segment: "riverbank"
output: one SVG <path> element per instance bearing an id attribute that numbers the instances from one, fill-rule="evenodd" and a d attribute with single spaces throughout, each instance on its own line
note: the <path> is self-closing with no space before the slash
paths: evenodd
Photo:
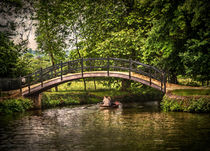
<path id="1" fill-rule="evenodd" d="M 149 87 L 136 83 L 130 86 L 132 87 L 126 91 L 124 91 L 120 90 L 120 82 L 116 81 L 115 81 L 110 85 L 108 80 L 107 83 L 102 83 L 99 81 L 95 81 L 96 86 L 95 84 L 94 86 L 94 81 L 86 81 L 86 92 L 84 89 L 84 85 L 83 81 L 79 80 L 81 81 L 75 81 L 63 84 L 58 87 L 59 92 L 56 92 L 54 88 L 53 90 L 52 88 L 50 92 L 44 92 L 42 96 L 42 108 L 49 108 L 58 106 L 62 106 L 84 104 L 91 104 L 98 103 L 102 101 L 104 96 L 109 96 L 111 97 L 113 101 L 119 101 L 123 102 L 130 101 L 138 101 L 157 100 L 161 100 L 163 96 L 158 90 Z"/>
<path id="2" fill-rule="evenodd" d="M 197 90 L 191 89 L 178 89 L 176 90 L 170 91 L 165 94 L 161 103 L 161 107 L 163 111 L 174 111 L 182 112 L 201 113 L 210 113 L 210 89 L 195 89 Z"/>
<path id="3" fill-rule="evenodd" d="M 71 82 L 63 84 L 64 85 L 59 85 L 58 90 L 60 91 L 56 92 L 54 88 L 46 92 L 42 93 L 42 109 L 49 108 L 66 106 L 73 105 L 92 104 L 97 103 L 102 101 L 104 96 L 109 96 L 111 97 L 113 101 L 118 101 L 123 102 L 130 101 L 128 102 L 142 101 L 161 100 L 163 96 L 164 95 L 157 90 L 140 84 L 132 85 L 131 88 L 126 91 L 121 91 L 120 88 L 112 85 L 111 88 L 108 84 L 105 86 L 99 82 L 96 82 L 97 89 L 95 89 L 95 87 L 93 83 L 93 81 L 86 81 L 87 86 L 87 90 L 85 91 L 83 86 L 83 82 L 81 81 L 74 81 L 76 82 Z M 5 112 L 4 109 L 0 109 L 0 114 L 5 113 L 22 112 L 29 109 L 32 109 L 32 107 L 25 108 L 21 106 L 21 103 L 19 103 L 19 100 L 25 101 L 25 99 L 27 103 L 28 99 L 20 98 L 20 99 L 16 97 L 14 98 L 6 99 L 2 101 L 1 101 L 3 105 L 0 104 L 0 108 L 5 108 L 5 104 L 7 106 L 12 106 L 7 108 Z"/>
<path id="4" fill-rule="evenodd" d="M 184 87 L 180 87 L 183 89 L 174 89 L 178 86 L 170 85 L 169 89 L 165 95 L 165 96 L 157 90 L 146 86 L 135 83 L 131 86 L 131 88 L 126 91 L 121 91 L 120 87 L 101 84 L 100 82 L 96 81 L 96 88 L 94 85 L 93 81 L 86 81 L 87 87 L 86 92 L 84 89 L 83 81 L 79 80 L 81 81 L 76 81 L 63 84 L 58 87 L 59 92 L 56 92 L 54 88 L 42 94 L 42 109 L 48 108 L 59 107 L 71 105 L 92 104 L 97 103 L 102 101 L 104 96 L 110 96 L 113 101 L 119 101 L 124 102 L 128 101 L 130 102 L 141 101 L 162 100 L 161 107 L 163 111 L 169 111 L 192 112 L 210 112 L 210 89 L 205 88 L 199 89 L 197 86 L 196 89 L 192 89 Z M 32 109 L 31 105 L 26 108 L 22 102 L 28 102 L 27 99 L 20 98 L 16 98 L 8 99 L 0 102 L 0 114 L 5 113 L 22 112 L 29 109 Z"/>
<path id="5" fill-rule="evenodd" d="M 161 100 L 162 96 L 161 94 L 158 94 L 152 91 L 145 93 L 138 93 L 140 94 L 133 93 L 126 91 L 122 91 L 114 89 L 110 89 L 112 90 L 107 90 L 87 91 L 81 91 L 61 92 L 47 92 L 43 93 L 42 98 L 42 108 L 49 108 L 59 106 L 75 105 L 88 104 L 92 104 L 102 102 L 104 96 L 110 96 L 113 101 L 127 102 L 127 101 L 131 102 L 131 101 L 135 102 L 136 101 L 158 100 Z"/>

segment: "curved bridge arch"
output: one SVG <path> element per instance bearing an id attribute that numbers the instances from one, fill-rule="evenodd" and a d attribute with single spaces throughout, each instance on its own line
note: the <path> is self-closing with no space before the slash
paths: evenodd
<path id="1" fill-rule="evenodd" d="M 141 63 L 130 59 L 110 58 L 88 58 L 84 59 L 82 58 L 75 60 L 69 61 L 64 63 L 62 62 L 54 66 L 48 67 L 44 69 L 41 69 L 32 74 L 20 78 L 20 90 L 23 96 L 31 96 L 42 93 L 48 89 L 69 81 L 85 78 L 98 77 L 114 77 L 131 80 L 144 84 L 157 89 L 165 93 L 166 91 L 166 83 L 165 76 L 164 72 L 152 66 Z"/>

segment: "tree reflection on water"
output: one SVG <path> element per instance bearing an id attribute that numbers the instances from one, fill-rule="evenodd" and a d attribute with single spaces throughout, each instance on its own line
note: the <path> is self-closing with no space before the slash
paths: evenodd
<path id="1" fill-rule="evenodd" d="M 175 113 L 167 113 L 159 111 L 159 107 L 157 102 L 145 103 L 131 103 L 125 104 L 121 107 L 116 109 L 101 109 L 96 105 L 89 107 L 79 106 L 72 108 L 67 107 L 61 108 L 48 109 L 43 111 L 28 113 L 17 118 L 13 117 L 8 121 L 5 116 L 0 119 L 1 124 L 0 129 L 0 150 L 70 150 L 79 151 L 98 150 L 102 151 L 115 150 L 125 151 L 134 150 L 189 150 L 187 149 L 194 150 L 200 149 L 205 150 L 209 149 L 210 133 L 210 128 L 209 115 L 205 114 Z"/>

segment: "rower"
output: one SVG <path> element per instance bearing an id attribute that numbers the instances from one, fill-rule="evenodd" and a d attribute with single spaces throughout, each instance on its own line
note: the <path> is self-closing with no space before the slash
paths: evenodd
<path id="1" fill-rule="evenodd" d="M 111 106 L 111 98 L 109 97 L 104 96 L 103 102 L 103 106 Z"/>

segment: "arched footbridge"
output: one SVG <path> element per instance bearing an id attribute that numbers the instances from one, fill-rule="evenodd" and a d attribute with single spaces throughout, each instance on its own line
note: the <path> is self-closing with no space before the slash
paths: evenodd
<path id="1" fill-rule="evenodd" d="M 84 78 L 99 77 L 113 77 L 131 80 L 136 81 L 162 91 L 164 94 L 166 91 L 166 78 L 164 72 L 152 66 L 141 63 L 130 59 L 110 58 L 80 58 L 82 59 L 73 60 L 66 62 L 61 62 L 58 64 L 42 69 L 42 68 L 34 73 L 20 78 L 20 91 L 22 95 L 28 97 L 39 94 L 51 88 L 66 82 L 70 81 Z"/>

